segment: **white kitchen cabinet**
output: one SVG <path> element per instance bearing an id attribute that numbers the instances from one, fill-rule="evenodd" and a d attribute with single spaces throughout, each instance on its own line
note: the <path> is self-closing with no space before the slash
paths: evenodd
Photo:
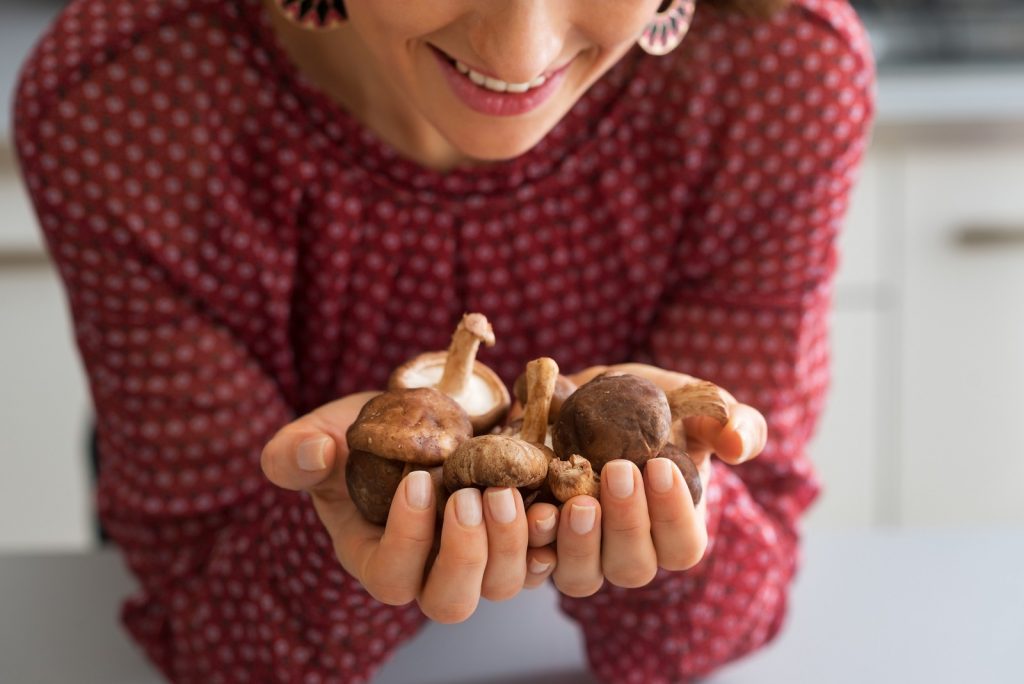
<path id="1" fill-rule="evenodd" d="M 997 145 L 940 145 L 907 149 L 904 170 L 902 313 L 900 361 L 901 421 L 900 522 L 911 524 L 1020 524 L 1024 519 L 1024 431 L 1021 427 L 1024 410 L 1024 135 Z"/>
<path id="2" fill-rule="evenodd" d="M 6 265 L 0 269 L 0 349 L 0 469 L 0 551 L 27 550 L 82 550 L 94 544 L 93 509 L 88 483 L 87 440 L 88 401 L 85 382 L 75 350 L 61 286 L 55 272 L 45 262 Z"/>
<path id="3" fill-rule="evenodd" d="M 0 141 L 0 474 L 0 552 L 31 549 L 40 551 L 79 550 L 93 546 L 95 536 L 88 458 L 89 401 L 60 279 L 45 254 L 33 211 L 21 184 L 11 148 Z"/>
<path id="4" fill-rule="evenodd" d="M 870 309 L 857 310 L 843 309 L 835 311 L 832 324 L 832 379 L 829 399 L 817 432 L 808 449 L 823 484 L 823 492 L 809 516 L 808 524 L 812 527 L 844 527 L 867 526 L 877 523 L 886 490 L 877 483 L 885 467 L 883 455 L 887 450 L 885 439 L 886 427 L 878 397 L 882 395 L 882 377 L 878 371 L 883 351 L 883 332 L 887 321 L 884 312 Z"/>

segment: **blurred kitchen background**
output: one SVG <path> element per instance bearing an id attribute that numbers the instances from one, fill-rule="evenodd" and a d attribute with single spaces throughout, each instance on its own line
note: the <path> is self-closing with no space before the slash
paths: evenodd
<path id="1" fill-rule="evenodd" d="M 843 239 L 844 260 L 838 286 L 833 332 L 834 382 L 828 410 L 812 449 L 828 490 L 809 520 L 810 528 L 1024 527 L 1024 278 L 1024 0 L 864 0 L 859 6 L 879 59 L 879 110 L 875 134 Z M 58 278 L 49 264 L 16 171 L 10 140 L 10 99 L 16 71 L 34 41 L 63 3 L 38 0 L 2 0 L 0 15 L 0 367 L 0 552 L 88 550 L 98 545 L 91 502 L 88 452 L 90 409 Z"/>

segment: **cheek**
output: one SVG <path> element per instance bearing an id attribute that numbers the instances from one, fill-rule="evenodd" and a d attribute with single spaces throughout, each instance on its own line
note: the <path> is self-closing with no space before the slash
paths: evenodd
<path id="1" fill-rule="evenodd" d="M 584 0 L 575 4 L 578 8 L 573 19 L 574 26 L 584 40 L 605 50 L 612 50 L 630 44 L 637 39 L 644 28 L 650 21 L 661 4 L 661 0 Z"/>

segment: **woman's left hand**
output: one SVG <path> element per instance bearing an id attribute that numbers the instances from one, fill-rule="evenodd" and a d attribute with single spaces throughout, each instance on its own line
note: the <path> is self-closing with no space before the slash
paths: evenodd
<path id="1" fill-rule="evenodd" d="M 690 569 L 702 559 L 707 545 L 706 494 L 695 507 L 678 466 L 666 459 L 656 457 L 646 463 L 643 473 L 630 461 L 618 460 L 607 463 L 601 474 L 600 501 L 588 496 L 577 496 L 565 503 L 561 510 L 549 504 L 536 504 L 528 510 L 529 539 L 527 587 L 539 586 L 550 575 L 561 593 L 579 598 L 597 593 L 606 579 L 616 586 L 632 588 L 648 585 L 660 568 L 675 571 Z M 684 421 L 687 451 L 697 466 L 705 495 L 711 482 L 711 453 L 730 464 L 738 464 L 754 458 L 763 450 L 767 437 L 766 419 L 754 408 L 740 403 L 722 389 L 729 406 L 729 420 L 725 427 L 712 418 L 695 418 Z M 623 364 L 609 367 L 593 367 L 569 377 L 579 385 L 605 371 L 631 373 L 648 379 L 667 391 L 697 380 L 693 377 L 643 364 Z"/>

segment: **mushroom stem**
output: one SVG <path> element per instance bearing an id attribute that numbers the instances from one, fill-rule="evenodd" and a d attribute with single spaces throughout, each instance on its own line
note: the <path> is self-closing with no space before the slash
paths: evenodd
<path id="1" fill-rule="evenodd" d="M 450 396 L 456 396 L 462 393 L 472 376 L 475 359 L 481 342 L 490 347 L 496 342 L 493 330 L 486 317 L 478 313 L 464 315 L 452 337 L 442 377 L 436 388 Z"/>
<path id="2" fill-rule="evenodd" d="M 552 399 L 554 393 L 559 371 L 557 364 L 552 358 L 542 357 L 529 362 L 526 367 L 527 401 L 524 410 L 523 421 L 520 438 L 528 442 L 539 444 L 545 444 L 548 428 L 548 416 Z"/>

